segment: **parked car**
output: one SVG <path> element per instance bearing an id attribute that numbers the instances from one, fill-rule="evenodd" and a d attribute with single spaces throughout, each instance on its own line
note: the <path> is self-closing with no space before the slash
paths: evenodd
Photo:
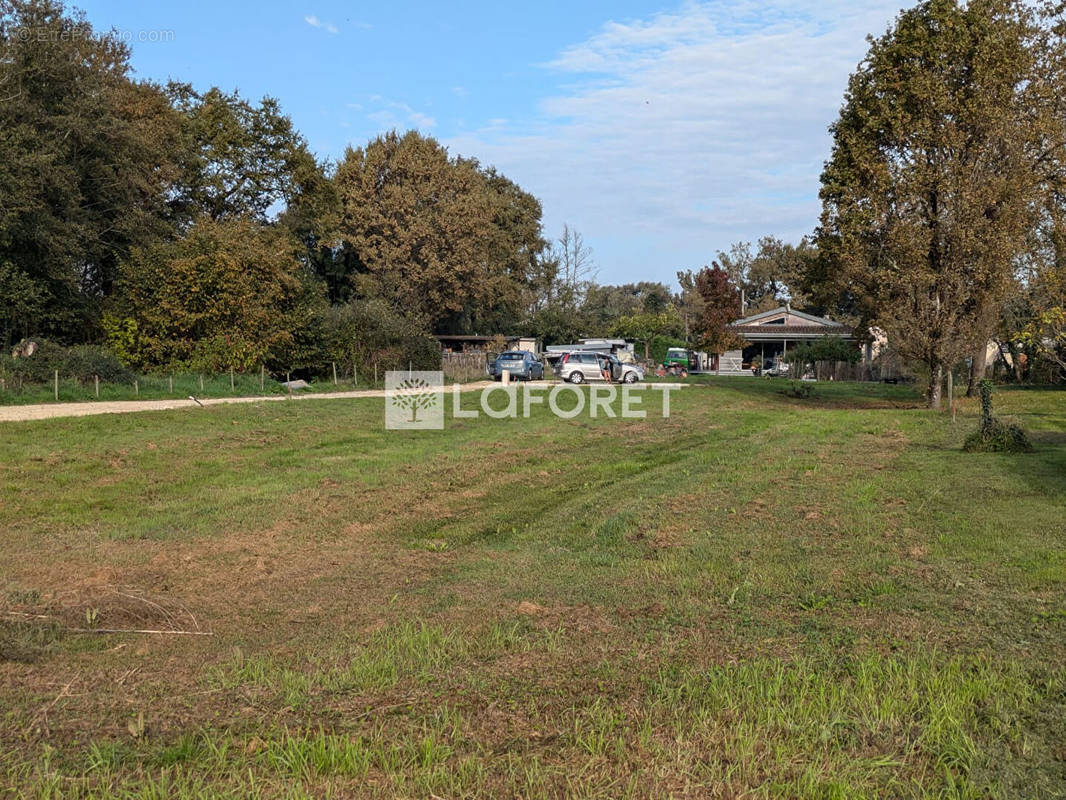
<path id="1" fill-rule="evenodd" d="M 560 378 L 571 383 L 579 384 L 588 381 L 603 381 L 603 364 L 605 360 L 610 366 L 612 382 L 634 383 L 644 379 L 644 371 L 639 365 L 621 362 L 615 354 L 575 351 L 564 354 L 557 364 L 556 371 Z"/>
<path id="2" fill-rule="evenodd" d="M 500 380 L 502 376 L 502 371 L 507 370 L 510 374 L 511 378 L 523 380 L 538 380 L 543 378 L 544 372 L 543 364 L 538 360 L 534 354 L 527 351 L 506 351 L 498 355 L 489 366 L 489 374 L 493 379 Z"/>
<path id="3" fill-rule="evenodd" d="M 753 370 L 754 374 L 772 377 L 782 377 L 791 375 L 791 367 L 789 363 L 776 359 L 766 359 L 761 370 Z"/>

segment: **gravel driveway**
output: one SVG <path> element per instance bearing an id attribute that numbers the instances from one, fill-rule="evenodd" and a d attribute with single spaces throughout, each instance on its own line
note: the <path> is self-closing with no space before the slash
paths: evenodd
<path id="1" fill-rule="evenodd" d="M 72 417 L 108 414 L 195 408 L 199 407 L 195 401 L 186 398 L 162 400 L 61 403 L 14 406 L 0 406 L 0 422 L 26 421 L 62 417 Z M 315 400 L 365 398 L 384 398 L 384 390 L 358 390 L 356 391 L 320 393 L 293 393 L 291 400 Z M 263 396 L 220 398 L 201 398 L 199 402 L 206 406 L 212 405 L 280 401 L 289 401 L 290 395 L 269 395 Z M 463 384 L 462 391 L 478 390 L 493 383 L 488 381 Z"/>

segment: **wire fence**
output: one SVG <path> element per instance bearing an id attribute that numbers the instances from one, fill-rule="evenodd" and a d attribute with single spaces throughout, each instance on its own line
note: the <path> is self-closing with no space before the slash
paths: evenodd
<path id="1" fill-rule="evenodd" d="M 324 365 L 295 367 L 284 371 L 271 371 L 263 367 L 255 373 L 232 371 L 223 373 L 187 372 L 140 374 L 123 379 L 103 379 L 96 375 L 75 377 L 54 369 L 50 381 L 32 380 L 17 374 L 0 372 L 0 405 L 159 399 L 241 397 L 286 394 L 293 392 L 336 392 L 384 388 L 386 368 L 377 365 L 362 369 L 332 362 Z M 463 382 L 483 380 L 487 377 L 486 356 L 482 353 L 443 353 L 440 367 L 448 381 Z M 407 369 L 426 368 L 411 361 Z"/>

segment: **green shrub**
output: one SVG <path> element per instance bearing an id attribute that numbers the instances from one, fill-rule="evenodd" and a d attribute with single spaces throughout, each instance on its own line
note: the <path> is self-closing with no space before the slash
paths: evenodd
<path id="1" fill-rule="evenodd" d="M 59 368 L 61 376 L 71 377 L 86 383 L 98 375 L 101 381 L 128 383 L 133 380 L 133 373 L 112 353 L 105 348 L 89 345 L 78 345 L 68 349 L 65 358 Z"/>
<path id="2" fill-rule="evenodd" d="M 0 360 L 0 373 L 19 379 L 25 383 L 47 383 L 52 381 L 57 369 L 62 380 L 75 379 L 84 383 L 91 382 L 96 375 L 101 381 L 115 383 L 131 383 L 134 375 L 114 354 L 105 348 L 89 345 L 80 345 L 67 348 L 46 340 L 38 340 L 36 352 L 31 356 L 12 357 L 6 354 Z"/>
<path id="3" fill-rule="evenodd" d="M 786 396 L 798 399 L 804 399 L 811 398 L 814 393 L 814 385 L 810 383 L 806 383 L 799 381 L 791 381 L 787 387 L 780 392 Z"/>
<path id="4" fill-rule="evenodd" d="M 375 369 L 407 369 L 409 365 L 415 369 L 440 369 L 441 355 L 439 342 L 428 331 L 423 320 L 401 314 L 383 299 L 352 300 L 348 305 L 330 307 L 324 311 L 320 321 L 323 345 L 328 358 L 348 373 L 354 366 L 365 373 Z"/>
<path id="5" fill-rule="evenodd" d="M 298 246 L 282 228 L 265 225 L 244 218 L 217 220 L 202 217 L 178 239 L 162 241 L 145 248 L 135 248 L 119 268 L 118 294 L 103 324 L 110 345 L 137 369 L 190 369 L 210 372 L 257 371 L 264 362 L 275 368 L 286 368 L 307 362 L 304 355 L 293 345 L 325 300 L 320 287 L 305 271 L 297 255 Z"/>
<path id="6" fill-rule="evenodd" d="M 1024 430 L 1016 424 L 1003 422 L 995 418 L 990 427 L 981 429 L 970 434 L 965 441 L 963 449 L 968 452 L 1028 452 L 1032 450 L 1032 446 Z"/>
<path id="7" fill-rule="evenodd" d="M 862 353 L 855 343 L 836 336 L 824 336 L 826 337 L 796 346 L 788 351 L 786 361 L 793 363 L 811 363 L 821 361 L 839 361 L 856 362 L 860 360 Z"/>
<path id="8" fill-rule="evenodd" d="M 980 386 L 980 391 L 982 410 L 982 420 L 980 428 L 966 438 L 963 449 L 968 452 L 1004 452 L 1015 453 L 1032 451 L 1032 446 L 1024 430 L 1016 424 L 1002 421 L 994 417 L 992 410 L 992 382 L 984 379 Z"/>

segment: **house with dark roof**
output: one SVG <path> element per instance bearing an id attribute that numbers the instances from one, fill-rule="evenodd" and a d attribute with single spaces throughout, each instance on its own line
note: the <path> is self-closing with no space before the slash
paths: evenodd
<path id="1" fill-rule="evenodd" d="M 741 354 L 742 362 L 754 366 L 764 366 L 769 362 L 777 363 L 787 354 L 789 347 L 830 336 L 850 341 L 855 341 L 853 329 L 836 321 L 794 310 L 787 305 L 739 319 L 729 326 L 732 331 L 741 335 L 747 343 Z"/>

